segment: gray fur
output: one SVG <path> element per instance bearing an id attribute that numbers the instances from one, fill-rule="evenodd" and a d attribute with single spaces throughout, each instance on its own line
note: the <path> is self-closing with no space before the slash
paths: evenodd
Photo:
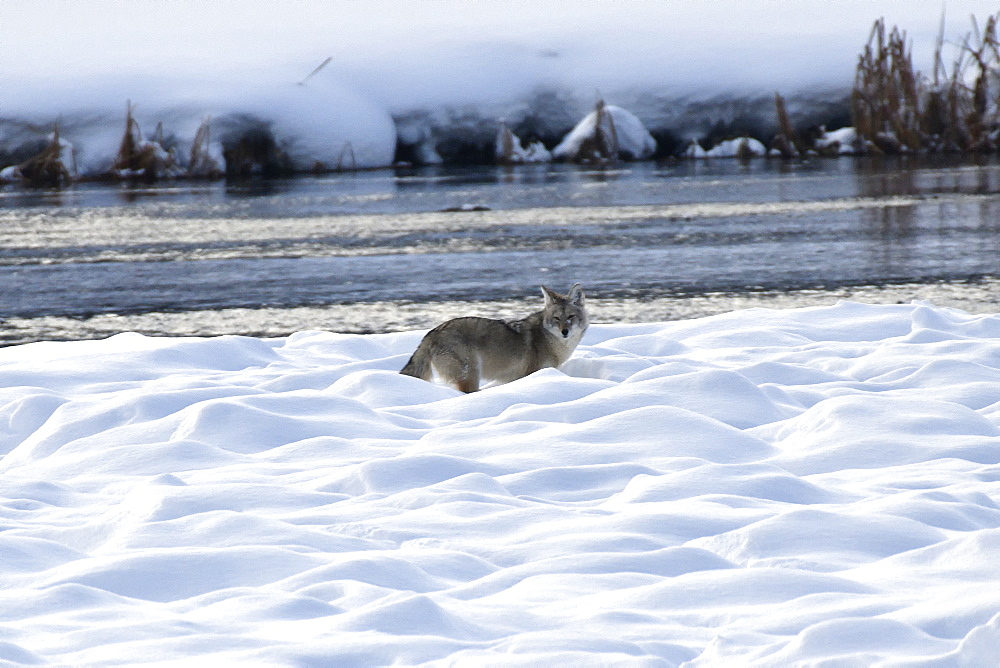
<path id="1" fill-rule="evenodd" d="M 463 392 L 476 392 L 485 379 L 505 383 L 524 377 L 542 368 L 560 366 L 570 357 L 589 324 L 581 285 L 575 284 L 566 295 L 560 295 L 542 286 L 545 308 L 522 319 L 509 321 L 477 317 L 462 317 L 450 320 L 431 330 L 424 338 L 400 373 L 430 381 L 435 375 Z"/>

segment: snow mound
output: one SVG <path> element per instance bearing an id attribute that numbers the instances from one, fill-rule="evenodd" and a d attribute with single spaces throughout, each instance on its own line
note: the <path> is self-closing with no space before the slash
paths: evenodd
<path id="1" fill-rule="evenodd" d="M 815 147 L 820 153 L 827 154 L 850 155 L 864 152 L 864 146 L 855 128 L 851 127 L 845 127 L 832 131 L 826 131 L 824 127 L 822 133 L 815 143 Z"/>
<path id="2" fill-rule="evenodd" d="M 763 143 L 751 137 L 740 137 L 733 139 L 723 141 L 707 151 L 701 156 L 695 155 L 690 157 L 725 158 L 740 158 L 759 157 L 767 155 L 767 150 Z"/>
<path id="3" fill-rule="evenodd" d="M 636 325 L 593 325 L 568 364 L 470 395 L 398 374 L 423 332 L 360 336 L 307 331 L 283 339 L 114 337 L 99 341 L 30 344 L 0 350 L 0 625 L 0 663 L 73 665 L 204 662 L 261 665 L 411 665 L 425 662 L 507 665 L 992 665 L 1000 652 L 1000 590 L 994 585 L 1000 552 L 1000 316 L 974 316 L 925 304 L 874 306 L 845 302 L 830 307 L 780 311 L 757 309 L 689 321 Z"/>
<path id="4" fill-rule="evenodd" d="M 552 156 L 557 159 L 567 160 L 620 159 L 640 160 L 649 158 L 655 153 L 657 145 L 655 140 L 640 120 L 630 112 L 620 107 L 599 102 L 597 108 L 582 119 L 574 128 L 552 151 Z"/>
<path id="5" fill-rule="evenodd" d="M 521 139 L 511 131 L 507 126 L 502 124 L 498 132 L 495 142 L 495 152 L 497 161 L 501 163 L 512 164 L 549 162 L 553 157 L 540 141 L 530 142 L 526 148 Z"/>

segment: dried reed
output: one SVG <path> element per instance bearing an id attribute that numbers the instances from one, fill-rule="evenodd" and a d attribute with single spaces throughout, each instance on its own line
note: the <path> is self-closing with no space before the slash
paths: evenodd
<path id="1" fill-rule="evenodd" d="M 936 45 L 933 76 L 929 80 L 914 69 L 905 34 L 895 27 L 887 33 L 883 18 L 875 22 L 864 51 L 859 58 L 851 101 L 854 126 L 871 150 L 890 153 L 925 150 L 934 151 L 967 151 L 988 152 L 1000 149 L 1000 42 L 998 38 L 999 14 L 988 18 L 981 31 L 973 16 L 972 30 L 966 37 L 948 73 L 943 54 L 944 40 L 944 15 Z"/>
<path id="2" fill-rule="evenodd" d="M 159 123 L 153 140 L 143 141 L 141 128 L 133 115 L 133 106 L 129 100 L 127 106 L 127 113 L 124 133 L 112 169 L 111 176 L 118 178 L 153 181 L 162 176 L 174 176 L 180 171 L 177 165 L 175 152 L 165 150 L 162 145 L 163 139 L 163 126 Z"/>
<path id="3" fill-rule="evenodd" d="M 206 116 L 199 127 L 192 143 L 187 173 L 189 177 L 213 179 L 223 177 L 224 171 L 217 161 L 211 154 L 210 148 L 211 144 L 211 132 L 210 128 L 211 116 Z"/>
<path id="4" fill-rule="evenodd" d="M 772 141 L 770 148 L 778 151 L 782 157 L 788 159 L 797 157 L 801 154 L 801 149 L 794 129 L 788 115 L 784 98 L 779 93 L 775 93 L 775 103 L 778 126 L 778 132 Z"/>
<path id="5" fill-rule="evenodd" d="M 619 144 L 616 127 L 613 118 L 607 110 L 603 99 L 599 98 L 596 104 L 596 110 L 597 114 L 595 135 L 597 146 L 601 152 L 601 156 L 606 161 L 617 161 L 619 158 Z"/>
<path id="6" fill-rule="evenodd" d="M 599 95 L 595 105 L 594 133 L 582 141 L 575 157 L 576 162 L 604 164 L 618 161 L 620 156 L 619 144 L 617 132 L 613 118 L 607 110 L 603 100 Z"/>
<path id="7" fill-rule="evenodd" d="M 498 164 L 503 164 L 507 165 L 519 163 L 520 160 L 515 149 L 515 143 L 517 140 L 512 132 L 506 124 L 501 122 L 496 141 L 496 152 L 495 159 Z"/>
<path id="8" fill-rule="evenodd" d="M 341 171 L 346 169 L 357 170 L 357 163 L 353 147 L 350 141 L 345 141 L 338 158 L 337 171 Z M 350 157 L 350 165 L 348 168 L 345 164 L 345 158 Z"/>
<path id="9" fill-rule="evenodd" d="M 54 127 L 51 141 L 41 152 L 17 166 L 17 172 L 25 184 L 34 187 L 60 187 L 69 183 L 72 179 L 71 168 L 75 173 L 75 166 L 68 166 L 63 163 L 59 128 L 57 123 Z"/>

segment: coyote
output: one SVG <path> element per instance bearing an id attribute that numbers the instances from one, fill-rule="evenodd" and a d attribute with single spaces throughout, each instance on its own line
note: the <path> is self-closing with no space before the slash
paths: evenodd
<path id="1" fill-rule="evenodd" d="M 484 379 L 506 383 L 526 376 L 542 368 L 559 366 L 569 358 L 589 325 L 582 287 L 576 283 L 565 296 L 541 286 L 545 308 L 522 319 L 507 321 L 477 317 L 462 317 L 450 320 L 436 327 L 426 335 L 400 373 L 430 381 L 434 374 L 464 393 L 477 391 Z"/>

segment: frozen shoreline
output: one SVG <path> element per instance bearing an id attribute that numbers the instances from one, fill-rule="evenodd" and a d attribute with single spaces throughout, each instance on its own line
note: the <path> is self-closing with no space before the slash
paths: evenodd
<path id="1" fill-rule="evenodd" d="M 6 319 L 0 334 L 0 347 L 46 340 L 82 340 L 103 338 L 123 332 L 136 332 L 151 336 L 205 336 L 238 335 L 269 338 L 287 336 L 299 331 L 319 330 L 346 333 L 386 333 L 429 328 L 446 319 L 467 315 L 502 318 L 515 318 L 537 309 L 537 299 L 476 302 L 464 301 L 430 302 L 377 302 L 289 308 L 236 308 L 211 311 L 164 312 L 130 315 L 101 315 L 84 318 L 53 316 Z M 907 283 L 872 286 L 848 286 L 825 290 L 806 290 L 724 293 L 644 299 L 605 299 L 592 295 L 588 300 L 593 322 L 612 323 L 662 322 L 697 318 L 750 308 L 790 309 L 812 306 L 830 306 L 841 300 L 873 304 L 895 304 L 926 301 L 940 307 L 955 308 L 974 314 L 1000 313 L 1000 278 L 991 277 L 973 281 L 946 281 L 930 283 Z"/>
<path id="2" fill-rule="evenodd" d="M 824 2 L 752 8 L 740 3 L 690 7 L 678 2 L 637 2 L 629 12 L 594 4 L 568 18 L 556 3 L 530 3 L 513 12 L 499 6 L 449 12 L 446 5 L 386 9 L 304 2 L 280 13 L 265 4 L 246 13 L 236 29 L 227 10 L 183 2 L 166 13 L 154 3 L 102 0 L 77 9 L 42 1 L 5 10 L 6 33 L 0 71 L 6 94 L 0 131 L 0 179 L 37 184 L 88 178 L 154 179 L 158 176 L 329 172 L 394 164 L 491 163 L 499 129 L 508 128 L 534 146 L 553 148 L 593 107 L 595 89 L 631 113 L 646 144 L 639 152 L 619 143 L 625 155 L 682 155 L 696 138 L 721 156 L 743 151 L 748 137 L 768 144 L 777 130 L 775 90 L 782 94 L 804 150 L 822 125 L 831 131 L 850 125 L 848 100 L 859 50 L 876 18 L 906 30 L 917 70 L 930 72 L 942 8 L 873 1 L 846 13 Z M 983 0 L 950 0 L 944 36 L 948 45 L 961 44 L 970 17 L 996 10 Z M 134 108 L 137 134 L 126 133 L 142 150 L 122 153 L 122 123 Z M 34 162 L 50 143 L 64 165 L 58 175 Z M 36 49 L 44 24 L 46 50 Z"/>

